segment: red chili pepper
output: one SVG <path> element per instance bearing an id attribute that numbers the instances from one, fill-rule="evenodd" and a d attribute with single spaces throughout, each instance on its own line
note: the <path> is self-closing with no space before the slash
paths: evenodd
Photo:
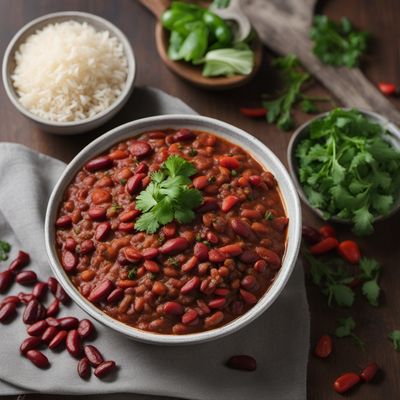
<path id="1" fill-rule="evenodd" d="M 376 374 L 379 369 L 378 365 L 374 362 L 373 362 L 371 363 L 370 363 L 364 368 L 360 374 L 360 376 L 365 382 L 369 382 L 370 381 L 374 378 Z"/>
<path id="2" fill-rule="evenodd" d="M 338 247 L 339 243 L 337 239 L 330 237 L 326 238 L 321 240 L 321 241 L 314 245 L 310 247 L 310 253 L 314 255 L 316 255 L 326 253 Z"/>
<path id="3" fill-rule="evenodd" d="M 317 357 L 322 358 L 326 358 L 330 355 L 332 351 L 333 345 L 332 339 L 330 335 L 322 335 L 318 341 L 315 348 L 314 352 Z"/>
<path id="4" fill-rule="evenodd" d="M 247 117 L 252 118 L 258 118 L 265 117 L 267 113 L 267 110 L 264 108 L 240 108 L 240 110 L 241 114 Z"/>
<path id="5" fill-rule="evenodd" d="M 382 93 L 388 96 L 395 94 L 397 91 L 396 85 L 395 85 L 392 83 L 384 82 L 382 82 L 377 85 Z"/>
<path id="6" fill-rule="evenodd" d="M 338 247 L 338 251 L 339 253 L 344 259 L 353 264 L 357 264 L 360 260 L 361 256 L 360 250 L 356 242 L 355 242 L 351 240 L 348 240 L 341 242 Z"/>
<path id="7" fill-rule="evenodd" d="M 353 372 L 348 372 L 338 377 L 335 381 L 333 385 L 334 390 L 338 393 L 344 393 L 353 387 L 360 381 L 360 376 Z"/>
<path id="8" fill-rule="evenodd" d="M 323 225 L 319 230 L 320 234 L 325 238 L 330 237 L 336 238 L 336 232 L 334 228 L 331 225 L 327 224 L 325 225 Z"/>

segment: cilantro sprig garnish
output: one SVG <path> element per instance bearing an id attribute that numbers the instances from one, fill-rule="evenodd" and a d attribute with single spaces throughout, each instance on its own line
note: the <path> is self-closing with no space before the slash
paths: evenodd
<path id="1" fill-rule="evenodd" d="M 356 324 L 353 318 L 351 317 L 346 317 L 348 318 L 343 318 L 338 321 L 339 324 L 335 331 L 335 335 L 340 338 L 349 337 L 351 337 L 358 347 L 360 347 L 363 351 L 365 348 L 365 344 L 363 340 L 353 332 L 356 326 Z"/>
<path id="2" fill-rule="evenodd" d="M 11 245 L 7 242 L 0 240 L 0 261 L 4 261 L 8 259 L 8 253 L 9 253 L 11 249 Z"/>
<path id="3" fill-rule="evenodd" d="M 322 97 L 314 97 L 306 96 L 303 92 L 303 84 L 310 80 L 310 75 L 302 69 L 298 59 L 295 55 L 291 54 L 284 57 L 279 57 L 273 60 L 272 64 L 279 72 L 283 84 L 283 88 L 279 96 L 272 100 L 265 100 L 262 104 L 267 110 L 267 122 L 274 123 L 281 129 L 286 131 L 291 129 L 294 125 L 292 114 L 292 110 L 298 103 L 302 112 L 311 113 L 318 111 L 315 101 L 331 101 L 331 99 Z"/>
<path id="4" fill-rule="evenodd" d="M 308 128 L 308 136 L 299 142 L 295 150 L 296 157 L 298 161 L 298 175 L 304 191 L 312 206 L 321 210 L 326 218 L 336 216 L 353 221 L 353 231 L 358 235 L 367 235 L 373 232 L 372 222 L 376 216 L 387 214 L 391 209 L 399 192 L 400 184 L 400 152 L 385 140 L 386 132 L 382 126 L 372 121 L 356 110 L 346 110 L 338 108 L 329 113 L 326 117 L 313 121 Z"/>
<path id="5" fill-rule="evenodd" d="M 400 330 L 394 330 L 389 333 L 388 337 L 392 342 L 393 346 L 396 351 L 400 352 Z"/>
<path id="6" fill-rule="evenodd" d="M 334 22 L 324 15 L 316 15 L 314 19 L 313 25 L 310 31 L 310 37 L 314 43 L 313 53 L 324 63 L 335 66 L 346 66 L 350 68 L 357 66 L 360 58 L 367 48 L 368 33 L 355 30 L 349 20 L 344 16 L 339 23 Z"/>
<path id="7" fill-rule="evenodd" d="M 175 219 L 181 223 L 190 223 L 195 217 L 194 208 L 198 207 L 202 202 L 202 193 L 196 189 L 188 188 L 192 182 L 190 177 L 194 175 L 197 171 L 195 167 L 184 159 L 176 155 L 172 155 L 164 162 L 159 170 L 151 174 L 151 183 L 136 198 L 136 208 L 144 213 L 136 222 L 135 228 L 140 231 L 145 231 L 148 233 L 154 233 L 162 225 L 167 224 Z"/>
<path id="8" fill-rule="evenodd" d="M 381 267 L 377 261 L 373 259 L 362 258 L 360 261 L 360 268 L 361 272 L 360 277 L 364 282 L 362 286 L 362 292 L 366 298 L 369 303 L 374 306 L 378 306 L 378 302 L 380 293 L 380 287 L 378 281 L 380 275 L 380 271 Z"/>

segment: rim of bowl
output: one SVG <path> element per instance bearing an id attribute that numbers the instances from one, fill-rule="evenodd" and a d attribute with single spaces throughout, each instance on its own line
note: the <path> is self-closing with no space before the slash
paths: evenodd
<path id="1" fill-rule="evenodd" d="M 68 165 L 62 174 L 51 194 L 46 211 L 45 228 L 45 236 L 46 250 L 51 267 L 56 277 L 66 291 L 79 307 L 101 323 L 133 339 L 148 343 L 163 345 L 178 345 L 198 343 L 216 339 L 229 334 L 245 326 L 263 313 L 277 298 L 285 286 L 294 268 L 298 255 L 301 239 L 301 213 L 300 202 L 294 185 L 285 167 L 273 152 L 260 141 L 246 132 L 227 123 L 211 118 L 195 115 L 172 114 L 160 116 L 149 117 L 126 123 L 104 134 L 85 147 Z M 184 335 L 162 334 L 154 333 L 138 329 L 123 323 L 109 316 L 92 304 L 78 292 L 60 264 L 55 246 L 55 230 L 54 223 L 58 208 L 66 187 L 70 184 L 71 180 L 87 161 L 119 142 L 153 129 L 179 128 L 184 126 L 194 129 L 207 131 L 240 146 L 249 153 L 265 168 L 273 172 L 278 182 L 282 201 L 289 219 L 286 243 L 286 247 L 281 269 L 273 283 L 256 304 L 243 315 L 220 327 L 206 331 Z"/>
<path id="2" fill-rule="evenodd" d="M 100 119 L 110 113 L 128 98 L 132 91 L 136 73 L 136 62 L 133 50 L 125 34 L 115 25 L 109 21 L 97 15 L 85 12 L 73 11 L 63 11 L 43 15 L 29 22 L 21 27 L 11 39 L 4 53 L 2 65 L 2 74 L 3 84 L 8 97 L 14 106 L 26 117 L 40 124 L 52 127 L 66 128 L 84 126 Z M 65 122 L 54 121 L 43 118 L 33 113 L 23 106 L 13 85 L 7 66 L 17 50 L 15 47 L 19 39 L 29 30 L 33 28 L 37 25 L 47 21 L 49 24 L 54 23 L 61 18 L 69 18 L 73 20 L 77 17 L 84 19 L 87 23 L 94 22 L 104 27 L 103 29 L 108 31 L 122 43 L 127 61 L 128 67 L 126 81 L 123 89 L 118 97 L 110 106 L 91 117 L 81 120 Z M 43 29 L 43 26 L 37 29 Z"/>
<path id="3" fill-rule="evenodd" d="M 311 123 L 328 115 L 332 111 L 327 111 L 314 117 L 297 128 L 294 132 L 289 142 L 287 150 L 287 156 L 289 171 L 300 198 L 316 215 L 325 220 L 348 225 L 352 224 L 351 220 L 333 216 L 328 219 L 324 219 L 322 210 L 311 205 L 298 178 L 298 163 L 294 154 L 299 141 L 307 136 L 308 132 L 308 127 Z M 389 134 L 392 139 L 391 144 L 399 149 L 400 149 L 400 129 L 386 118 L 379 114 L 365 109 L 353 107 L 341 107 L 342 110 L 350 111 L 351 110 L 356 110 L 363 114 L 382 126 Z M 390 212 L 384 215 L 376 216 L 373 220 L 374 223 L 388 218 L 397 212 L 400 208 L 400 195 L 399 195 Z"/>

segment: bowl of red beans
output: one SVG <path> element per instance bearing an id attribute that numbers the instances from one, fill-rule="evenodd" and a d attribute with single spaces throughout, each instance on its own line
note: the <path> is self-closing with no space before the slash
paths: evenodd
<path id="1" fill-rule="evenodd" d="M 167 115 L 140 119 L 118 127 L 98 138 L 81 151 L 68 165 L 52 192 L 48 205 L 45 224 L 46 247 L 52 270 L 66 291 L 83 310 L 103 324 L 133 339 L 149 343 L 165 345 L 193 344 L 219 338 L 241 329 L 268 309 L 283 290 L 295 265 L 301 239 L 301 214 L 298 196 L 289 174 L 274 153 L 250 134 L 219 120 L 194 115 Z"/>

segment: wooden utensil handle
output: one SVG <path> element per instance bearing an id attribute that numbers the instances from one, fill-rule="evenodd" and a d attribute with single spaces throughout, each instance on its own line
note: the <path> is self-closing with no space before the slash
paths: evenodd
<path id="1" fill-rule="evenodd" d="M 163 13 L 170 6 L 171 2 L 171 0 L 139 0 L 145 7 L 155 15 L 158 20 L 160 20 Z"/>

